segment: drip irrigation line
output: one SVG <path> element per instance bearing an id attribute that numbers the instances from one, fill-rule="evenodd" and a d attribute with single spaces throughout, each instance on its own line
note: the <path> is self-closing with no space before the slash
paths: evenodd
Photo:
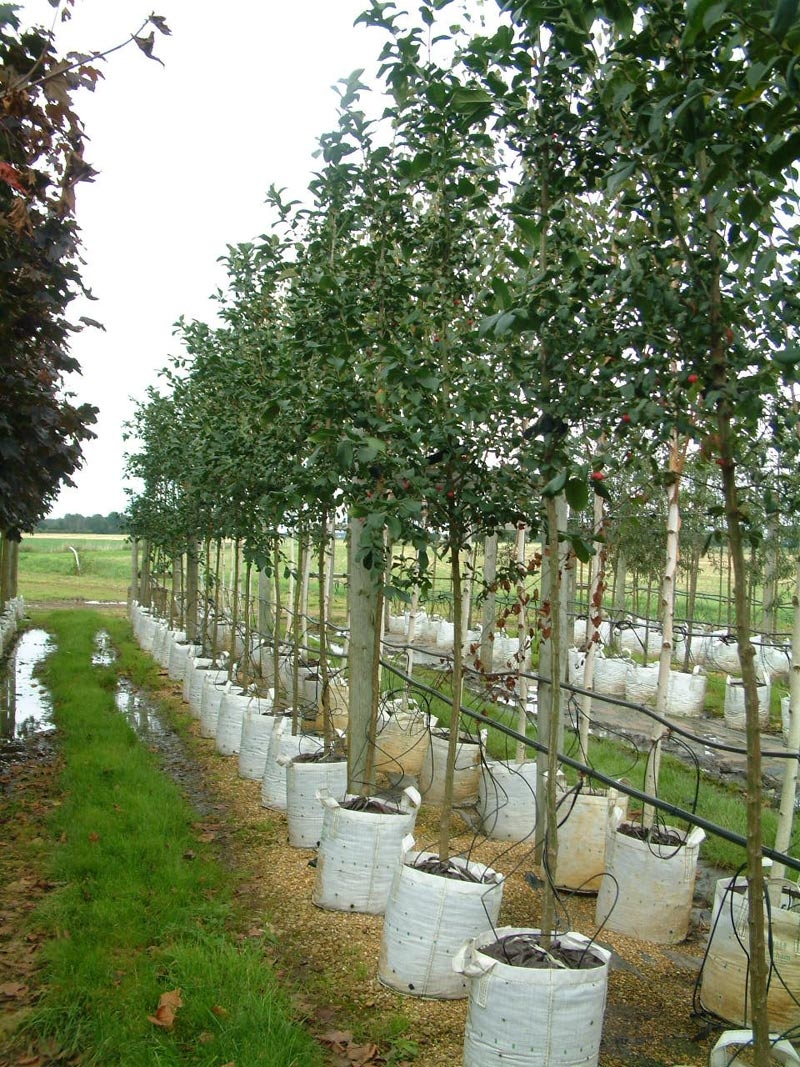
<path id="1" fill-rule="evenodd" d="M 746 837 L 658 797 L 653 797 L 629 784 L 614 778 L 564 753 L 558 753 L 559 762 L 608 788 L 614 788 L 631 798 L 706 831 L 743 849 L 747 848 Z M 643 713 L 680 736 L 718 750 L 747 755 L 745 749 L 698 737 L 648 708 L 622 700 L 614 700 L 618 706 Z M 538 753 L 548 754 L 548 746 L 537 740 L 528 737 L 501 722 L 462 704 L 460 712 L 473 720 L 533 749 Z M 381 665 L 412 688 L 435 698 L 444 699 L 438 690 L 413 678 L 392 664 L 381 658 Z M 800 860 L 764 844 L 761 855 L 800 873 Z M 573 693 L 596 696 L 595 692 L 562 682 L 561 688 Z M 800 755 L 765 751 L 761 756 L 788 759 L 800 759 Z M 525 672 L 525 677 L 550 685 L 550 679 L 531 673 Z M 338 658 L 346 660 L 345 654 Z"/>
<path id="2" fill-rule="evenodd" d="M 628 784 L 603 773 L 565 754 L 559 753 L 559 761 L 589 778 L 599 782 L 608 788 L 614 788 L 631 798 L 706 831 L 744 849 L 748 846 L 746 837 L 710 821 L 692 812 L 657 797 L 652 796 Z M 468 707 L 462 705 L 461 712 L 474 720 L 532 748 L 539 753 L 548 754 L 548 746 L 537 740 L 526 737 L 510 727 Z M 767 846 L 762 846 L 762 855 L 800 873 L 800 860 Z M 436 690 L 406 675 L 395 667 L 385 664 L 388 669 L 416 688 L 441 699 L 441 694 Z"/>

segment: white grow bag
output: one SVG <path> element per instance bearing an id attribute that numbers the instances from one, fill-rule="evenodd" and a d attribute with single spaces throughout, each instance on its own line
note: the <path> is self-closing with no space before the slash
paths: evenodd
<path id="1" fill-rule="evenodd" d="M 747 1026 L 752 1022 L 748 980 L 749 971 L 748 960 L 748 885 L 746 877 L 721 879 L 716 882 L 710 935 L 700 988 L 700 1001 L 703 1008 L 734 1024 Z M 797 885 L 787 880 L 767 879 L 765 886 L 771 903 L 768 913 L 765 906 L 765 928 L 768 932 L 771 946 L 767 1008 L 770 1029 L 780 1032 L 795 1030 L 800 1024 L 800 1008 L 795 999 L 800 988 L 800 892 Z"/>
<path id="2" fill-rule="evenodd" d="M 317 736 L 300 733 L 291 735 L 291 716 L 286 715 L 277 717 L 270 739 L 269 747 L 262 780 L 261 805 L 272 810 L 286 810 L 286 765 L 294 756 L 302 753 L 320 751 L 323 746 L 323 739 Z"/>
<path id="3" fill-rule="evenodd" d="M 418 780 L 429 743 L 429 733 L 438 720 L 424 711 L 412 700 L 408 700 L 404 709 L 402 698 L 386 701 L 381 711 L 386 713 L 377 733 L 374 755 L 374 767 L 376 774 L 387 776 L 392 782 L 406 779 Z"/>
<path id="4" fill-rule="evenodd" d="M 223 695 L 220 705 L 215 738 L 217 751 L 222 755 L 238 755 L 241 741 L 243 718 L 254 697 L 239 689 L 231 689 Z"/>
<path id="5" fill-rule="evenodd" d="M 479 796 L 481 755 L 487 732 L 482 729 L 479 739 L 458 738 L 452 788 L 452 802 L 454 807 L 466 807 L 476 804 Z M 441 806 L 444 799 L 449 731 L 431 731 L 420 773 L 420 791 L 424 804 L 432 806 Z"/>
<path id="6" fill-rule="evenodd" d="M 754 1036 L 752 1030 L 746 1029 L 724 1031 L 711 1051 L 708 1063 L 710 1067 L 738 1067 L 742 1064 L 751 1062 L 743 1051 L 754 1044 Z M 784 1067 L 793 1067 L 800 1064 L 800 1056 L 787 1039 L 781 1037 L 779 1033 L 770 1035 L 770 1044 L 769 1059 L 770 1063 Z"/>
<path id="7" fill-rule="evenodd" d="M 599 966 L 575 969 L 562 967 L 536 968 L 512 966 L 486 955 L 480 949 L 503 937 L 540 932 L 512 927 L 503 927 L 483 934 L 464 945 L 453 961 L 453 968 L 469 980 L 469 996 L 465 1034 L 463 1067 L 597 1067 L 607 992 L 610 952 L 590 942 L 588 938 L 573 932 L 561 934 L 558 939 L 567 949 L 588 950 L 602 961 Z"/>
<path id="8" fill-rule="evenodd" d="M 598 925 L 605 923 L 610 930 L 643 940 L 666 944 L 678 943 L 686 938 L 689 928 L 699 847 L 706 834 L 701 828 L 692 828 L 682 845 L 658 844 L 638 839 L 618 831 L 617 827 L 622 820 L 621 810 L 617 808 L 610 823 L 606 843 L 606 867 L 597 896 L 596 919 Z M 669 826 L 664 828 L 685 837 L 681 831 Z"/>
<path id="9" fill-rule="evenodd" d="M 606 866 L 606 848 L 610 822 L 617 818 L 616 811 L 621 810 L 623 819 L 627 811 L 628 798 L 613 788 L 596 792 L 560 792 L 557 812 L 559 849 L 556 875 L 557 885 L 572 891 L 591 893 L 597 892 Z"/>
<path id="10" fill-rule="evenodd" d="M 204 678 L 200 705 L 200 736 L 204 738 L 215 738 L 221 701 L 226 691 L 231 688 L 227 672 L 223 670 L 209 670 Z"/>
<path id="11" fill-rule="evenodd" d="M 314 849 L 318 847 L 322 830 L 324 811 L 318 796 L 324 791 L 341 801 L 347 794 L 347 761 L 300 761 L 282 755 L 278 760 L 286 766 L 286 807 L 289 844 L 294 847 Z"/>
<path id="12" fill-rule="evenodd" d="M 324 809 L 312 902 L 323 909 L 383 915 L 394 876 L 410 844 L 420 800 L 419 793 L 412 787 L 406 787 L 400 806 L 388 804 L 393 810 L 389 813 L 352 810 L 342 806 L 334 796 L 326 795 L 319 797 Z"/>
<path id="13" fill-rule="evenodd" d="M 264 773 L 271 737 L 276 719 L 272 713 L 274 690 L 265 697 L 253 698 L 245 711 L 242 724 L 239 752 L 238 768 L 239 776 L 251 780 L 263 780 Z"/>
<path id="14" fill-rule="evenodd" d="M 724 704 L 724 720 L 726 725 L 732 728 L 742 730 L 746 730 L 745 690 L 742 682 L 727 675 L 726 682 Z M 762 680 L 758 682 L 757 690 L 758 694 L 758 721 L 760 729 L 765 729 L 769 725 L 770 709 L 770 682 Z"/>
<path id="15" fill-rule="evenodd" d="M 481 767 L 479 783 L 478 810 L 482 832 L 491 839 L 520 842 L 533 839 L 537 822 L 536 788 L 537 764 L 533 759 L 519 763 L 491 760 Z"/>
<path id="16" fill-rule="evenodd" d="M 188 703 L 193 717 L 199 719 L 201 710 L 202 692 L 206 676 L 213 666 L 213 661 L 209 658 L 198 657 L 194 659 L 190 675 Z"/>
<path id="17" fill-rule="evenodd" d="M 502 900 L 503 876 L 482 864 L 455 858 L 451 861 L 483 878 L 483 882 L 465 882 L 418 870 L 413 864 L 431 857 L 431 853 L 408 853 L 395 874 L 386 907 L 377 975 L 382 984 L 408 995 L 445 999 L 460 999 L 467 995 L 466 978 L 453 970 L 453 958 L 464 942 L 497 921 Z"/>

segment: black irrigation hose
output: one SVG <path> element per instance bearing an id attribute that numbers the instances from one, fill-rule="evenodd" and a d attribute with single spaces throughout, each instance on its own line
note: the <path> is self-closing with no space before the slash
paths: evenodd
<path id="1" fill-rule="evenodd" d="M 560 762 L 608 788 L 614 788 L 631 798 L 706 831 L 743 849 L 747 849 L 747 838 L 716 824 L 692 812 L 657 797 L 653 797 L 627 783 L 611 777 L 566 754 L 558 753 Z M 720 750 L 740 754 L 747 754 L 745 749 L 701 738 L 674 724 L 650 709 L 622 700 L 614 700 L 619 706 L 645 714 L 664 725 L 667 729 L 697 743 Z M 460 710 L 467 717 L 533 749 L 539 753 L 548 754 L 548 747 L 538 740 L 527 737 L 510 727 L 462 704 Z M 412 677 L 381 658 L 381 666 L 416 690 L 442 700 L 441 692 Z M 800 859 L 796 858 L 767 846 L 762 846 L 762 855 L 800 874 Z M 597 696 L 592 691 L 568 684 L 562 683 L 563 690 L 584 695 Z M 799 759 L 797 754 L 762 752 L 765 757 Z M 550 685 L 550 680 L 542 676 L 526 673 L 526 677 Z M 398 644 L 397 649 L 412 647 Z"/>
<path id="2" fill-rule="evenodd" d="M 616 789 L 629 797 L 704 830 L 744 849 L 748 846 L 746 837 L 713 823 L 697 814 L 645 793 L 628 784 L 613 778 L 569 756 L 559 753 L 559 761 L 607 787 Z M 475 721 L 493 729 L 544 754 L 548 752 L 547 746 L 537 740 L 526 737 L 502 723 L 462 705 L 461 711 Z M 800 859 L 791 856 L 764 845 L 761 855 L 800 873 Z M 423 692 L 440 697 L 436 690 L 406 675 L 397 668 L 387 664 L 383 665 L 393 673 Z M 640 711 L 639 705 L 627 705 Z M 659 716 L 659 721 L 669 724 Z"/>

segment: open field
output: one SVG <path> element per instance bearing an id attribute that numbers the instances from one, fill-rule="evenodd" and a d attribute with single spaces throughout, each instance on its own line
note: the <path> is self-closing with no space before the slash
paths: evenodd
<path id="1" fill-rule="evenodd" d="M 119 535 L 72 535 L 43 533 L 24 538 L 20 546 L 19 559 L 19 592 L 29 603 L 60 601 L 126 601 L 130 579 L 130 547 L 126 537 Z"/>

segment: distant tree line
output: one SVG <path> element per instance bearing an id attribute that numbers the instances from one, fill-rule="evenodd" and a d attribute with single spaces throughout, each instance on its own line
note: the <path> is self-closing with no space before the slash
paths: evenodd
<path id="1" fill-rule="evenodd" d="M 98 514 L 87 516 L 79 514 L 67 514 L 63 518 L 53 519 L 49 518 L 41 520 L 36 527 L 36 532 L 50 532 L 108 534 L 119 534 L 125 532 L 123 515 L 114 511 L 105 516 Z"/>

